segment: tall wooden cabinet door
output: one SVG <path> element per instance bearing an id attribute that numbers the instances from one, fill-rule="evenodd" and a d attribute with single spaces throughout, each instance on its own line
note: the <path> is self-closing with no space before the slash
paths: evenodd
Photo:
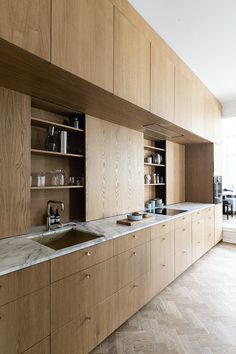
<path id="1" fill-rule="evenodd" d="M 165 56 L 161 53 L 161 49 L 155 44 L 151 43 L 151 112 L 169 121 L 173 122 L 174 118 L 174 77 L 175 73 L 174 68 L 174 64 Z"/>
<path id="2" fill-rule="evenodd" d="M 205 223 L 204 238 L 205 244 L 204 249 L 205 247 L 205 252 L 206 252 L 211 248 L 214 246 L 215 242 L 214 236 L 215 228 L 214 221 L 214 217 L 213 215 L 211 216 L 207 216 L 205 219 Z"/>
<path id="3" fill-rule="evenodd" d="M 197 134 L 203 137 L 204 137 L 206 133 L 204 123 L 204 91 L 203 86 L 201 82 L 197 77 L 193 76 L 192 90 L 192 131 Z"/>
<path id="4" fill-rule="evenodd" d="M 204 220 L 203 218 L 192 222 L 192 262 L 194 262 L 201 257 L 204 253 L 204 248 L 205 244 L 204 240 L 205 236 L 204 227 Z"/>
<path id="5" fill-rule="evenodd" d="M 175 277 L 177 277 L 183 272 L 190 266 L 192 262 L 191 250 L 192 240 L 191 229 L 191 225 L 190 223 L 186 225 L 185 225 L 181 228 L 175 230 Z"/>
<path id="6" fill-rule="evenodd" d="M 32 53 L 46 60 L 50 61 L 50 0 L 23 0 L 19 1 L 11 0 L 0 0 L 0 37 L 7 41 Z"/>
<path id="7" fill-rule="evenodd" d="M 215 244 L 216 244 L 222 240 L 222 225 L 223 221 L 222 208 L 222 203 L 215 205 Z"/>
<path id="8" fill-rule="evenodd" d="M 18 353 L 22 353 L 46 337 L 50 335 L 50 312 L 49 308 L 50 304 L 49 291 L 49 286 L 31 294 L 23 297 L 6 305 L 0 307 L 0 353 L 14 354 Z"/>
<path id="9" fill-rule="evenodd" d="M 0 202 L 1 208 L 0 225 L 0 238 L 27 233 L 30 227 L 30 137 L 30 122 L 31 106 L 30 97 L 4 88 L 0 88 L 0 142 Z"/>
<path id="10" fill-rule="evenodd" d="M 52 63 L 106 90 L 113 92 L 113 5 L 107 0 L 52 0 Z"/>
<path id="11" fill-rule="evenodd" d="M 150 43 L 126 17 L 115 8 L 115 17 L 114 50 L 114 94 L 147 110 L 150 110 Z"/>
<path id="12" fill-rule="evenodd" d="M 174 123 L 190 131 L 192 130 L 192 83 L 191 79 L 185 69 L 185 68 L 175 67 L 175 100 L 174 119 Z"/>

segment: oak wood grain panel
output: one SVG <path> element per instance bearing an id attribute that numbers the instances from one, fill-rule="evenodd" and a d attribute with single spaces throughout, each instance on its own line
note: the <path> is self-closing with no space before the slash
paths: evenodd
<path id="1" fill-rule="evenodd" d="M 174 228 L 174 223 L 171 221 L 166 221 L 168 222 L 163 222 L 154 226 L 151 227 L 151 240 L 153 240 L 160 237 L 161 236 L 170 233 Z"/>
<path id="2" fill-rule="evenodd" d="M 144 188 L 143 179 L 143 134 L 87 115 L 86 120 L 86 221 L 122 214 L 128 212 L 143 209 Z"/>
<path id="3" fill-rule="evenodd" d="M 193 77 L 192 84 L 192 131 L 197 134 L 201 136 L 206 136 L 205 124 L 204 119 L 204 100 L 205 88 L 197 77 Z"/>
<path id="4" fill-rule="evenodd" d="M 0 134 L 0 199 L 1 211 L 0 222 L 1 226 L 0 231 L 0 238 L 28 233 L 30 225 L 30 97 L 4 88 L 0 88 L 0 123 L 1 127 Z"/>
<path id="5" fill-rule="evenodd" d="M 113 92 L 113 5 L 107 0 L 52 0 L 52 63 L 66 70 L 107 90 Z"/>
<path id="6" fill-rule="evenodd" d="M 185 175 L 186 191 L 185 189 L 186 197 L 186 201 L 193 202 L 212 203 L 213 201 L 213 144 L 209 143 L 210 144 L 197 144 L 189 145 L 185 146 Z"/>
<path id="7" fill-rule="evenodd" d="M 222 203 L 215 205 L 215 244 L 216 244 L 222 240 L 222 224 L 223 222 Z"/>
<path id="8" fill-rule="evenodd" d="M 175 229 L 178 229 L 184 227 L 186 224 L 191 223 L 191 214 L 186 214 L 188 215 L 184 215 L 177 217 L 174 221 L 174 225 Z"/>
<path id="9" fill-rule="evenodd" d="M 166 141 L 166 205 L 171 204 L 183 202 L 185 201 L 185 146 L 168 141 Z"/>
<path id="10" fill-rule="evenodd" d="M 150 108 L 150 43 L 136 27 L 115 7 L 114 41 L 114 93 L 119 96 L 147 110 Z"/>
<path id="11" fill-rule="evenodd" d="M 107 241 L 84 249 L 80 251 L 74 252 L 61 257 L 56 258 L 51 261 L 51 281 L 53 282 L 80 271 L 90 267 L 112 257 L 113 257 L 113 241 Z"/>
<path id="12" fill-rule="evenodd" d="M 151 230 L 149 227 L 142 230 L 114 239 L 114 255 L 124 252 L 139 245 L 147 242 L 151 240 L 150 239 Z"/>
<path id="13" fill-rule="evenodd" d="M 184 271 L 192 264 L 192 244 L 191 223 L 191 219 L 187 221 L 184 223 L 186 224 L 182 224 L 180 228 L 176 228 L 175 231 L 175 277 L 177 277 Z"/>
<path id="14" fill-rule="evenodd" d="M 25 352 L 23 353 L 26 354 L 49 354 L 51 353 L 50 348 L 50 337 L 47 338 L 39 343 L 35 345 L 31 348 Z"/>
<path id="15" fill-rule="evenodd" d="M 202 218 L 197 221 L 193 221 L 192 224 L 192 263 L 194 262 L 202 256 L 205 252 L 204 253 L 205 241 L 205 237 L 204 222 L 204 218 Z"/>
<path id="16" fill-rule="evenodd" d="M 22 353 L 38 342 L 47 337 L 50 333 L 50 307 L 49 286 L 31 294 L 23 297 L 6 305 L 0 307 L 0 352 L 10 354 Z"/>
<path id="17" fill-rule="evenodd" d="M 174 117 L 174 123 L 188 130 L 192 131 L 192 82 L 190 76 L 186 72 L 188 68 L 183 68 L 183 65 L 181 65 L 181 68 L 177 67 L 175 69 L 175 94 Z"/>
<path id="18" fill-rule="evenodd" d="M 117 276 L 116 272 L 117 268 L 117 257 L 112 258 L 73 275 L 56 282 L 51 285 L 51 330 L 54 331 L 71 321 L 77 317 L 81 317 L 87 314 L 89 310 L 117 292 Z"/>
<path id="19" fill-rule="evenodd" d="M 161 47 L 151 43 L 151 112 L 171 122 L 175 121 L 174 120 L 174 78 L 175 72 L 174 65 L 161 51 Z"/>
<path id="20" fill-rule="evenodd" d="M 48 285 L 49 285 L 49 262 L 43 262 L 43 263 L 5 275 L 0 277 L 0 306 L 17 299 L 18 298 L 24 296 Z"/>
<path id="21" fill-rule="evenodd" d="M 50 61 L 50 0 L 23 0 L 19 1 L 13 0 L 0 0 L 0 37 L 40 57 Z"/>

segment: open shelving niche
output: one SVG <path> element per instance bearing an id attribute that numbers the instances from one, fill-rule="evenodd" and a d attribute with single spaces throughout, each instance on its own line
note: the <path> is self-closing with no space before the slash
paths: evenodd
<path id="1" fill-rule="evenodd" d="M 76 112 L 44 102 L 32 98 L 31 121 L 31 174 L 46 173 L 57 170 L 64 170 L 67 179 L 72 176 L 74 177 L 83 176 L 85 182 L 85 152 L 85 115 L 80 112 Z M 69 185 L 56 186 L 47 184 L 41 187 L 31 186 L 31 226 L 41 225 L 45 223 L 45 218 L 47 210 L 47 204 L 48 200 L 62 201 L 65 205 L 65 209 L 61 214 L 61 218 L 62 222 L 67 222 L 70 220 L 85 220 L 85 186 Z M 65 153 L 48 151 L 44 148 L 49 126 L 53 126 L 58 130 L 65 130 L 68 132 L 69 152 Z M 66 124 L 72 117 L 79 117 L 80 128 L 78 129 Z"/>
<path id="2" fill-rule="evenodd" d="M 151 174 L 155 173 L 159 175 L 164 178 L 164 183 L 152 184 L 154 183 L 146 184 L 144 182 L 144 207 L 145 203 L 152 199 L 158 198 L 162 198 L 164 204 L 166 204 L 166 143 L 164 140 L 160 141 L 155 141 L 144 139 L 144 174 Z M 145 158 L 154 154 L 155 152 L 159 153 L 163 159 L 163 163 L 161 164 L 149 163 L 145 162 Z"/>

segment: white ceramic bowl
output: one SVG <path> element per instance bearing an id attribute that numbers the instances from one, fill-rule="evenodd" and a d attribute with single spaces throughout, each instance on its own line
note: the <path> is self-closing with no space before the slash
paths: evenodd
<path id="1" fill-rule="evenodd" d="M 138 221 L 143 219 L 142 213 L 141 215 L 137 215 L 127 214 L 128 221 L 129 220 L 134 221 Z"/>

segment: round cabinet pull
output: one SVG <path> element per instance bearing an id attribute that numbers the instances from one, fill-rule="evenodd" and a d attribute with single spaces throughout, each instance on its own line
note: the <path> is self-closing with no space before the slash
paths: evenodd
<path id="1" fill-rule="evenodd" d="M 86 279 L 88 279 L 92 276 L 90 274 L 86 274 L 85 278 L 86 276 Z"/>
<path id="2" fill-rule="evenodd" d="M 139 286 L 135 284 L 134 283 L 133 287 L 136 288 Z"/>
<path id="3" fill-rule="evenodd" d="M 184 254 L 188 253 L 186 251 L 182 251 L 183 255 Z"/>
<path id="4" fill-rule="evenodd" d="M 201 212 L 197 212 L 198 216 L 200 213 Z"/>
<path id="5" fill-rule="evenodd" d="M 132 235 L 134 236 L 132 237 L 136 239 L 138 237 L 136 235 Z"/>
<path id="6" fill-rule="evenodd" d="M 162 267 L 166 267 L 166 265 L 164 264 L 162 264 Z"/>
<path id="7" fill-rule="evenodd" d="M 184 227 L 182 231 L 183 231 L 184 233 L 185 229 Z"/>
<path id="8" fill-rule="evenodd" d="M 198 223 L 199 224 L 200 224 L 199 220 Z"/>
<path id="9" fill-rule="evenodd" d="M 0 315 L 0 321 L 4 316 L 1 312 Z"/>
<path id="10" fill-rule="evenodd" d="M 87 256 L 91 256 L 92 253 L 89 251 L 87 251 L 86 254 Z"/>
<path id="11" fill-rule="evenodd" d="M 163 224 L 162 227 L 166 227 L 166 224 Z"/>
<path id="12" fill-rule="evenodd" d="M 1 285 L 0 283 L 0 289 L 4 288 L 3 287 L 2 283 Z"/>
<path id="13" fill-rule="evenodd" d="M 198 241 L 196 242 L 199 244 L 202 242 Z"/>
<path id="14" fill-rule="evenodd" d="M 86 318 L 87 321 L 91 321 L 92 318 L 88 316 Z"/>
<path id="15" fill-rule="evenodd" d="M 135 256 L 138 254 L 134 251 L 133 254 Z"/>
<path id="16" fill-rule="evenodd" d="M 185 217 L 183 217 L 182 220 L 185 220 Z"/>
<path id="17" fill-rule="evenodd" d="M 167 239 L 164 237 L 161 239 L 164 241 Z"/>

